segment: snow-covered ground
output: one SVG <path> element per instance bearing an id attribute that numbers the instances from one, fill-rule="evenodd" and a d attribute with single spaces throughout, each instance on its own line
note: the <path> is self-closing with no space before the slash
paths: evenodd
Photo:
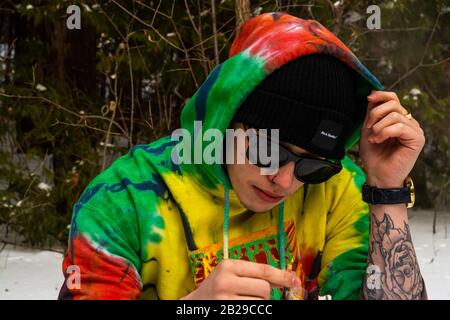
<path id="1" fill-rule="evenodd" d="M 34 250 L 8 245 L 0 252 L 0 299 L 56 299 L 63 280 L 61 267 L 62 255 L 54 252 Z M 410 210 L 410 222 L 412 235 L 422 272 L 430 299 L 450 299 L 450 242 L 447 232 L 447 224 L 450 220 L 450 213 L 439 212 L 437 222 L 437 232 L 433 236 L 432 231 L 433 211 Z"/>
<path id="2" fill-rule="evenodd" d="M 0 254 L 0 299 L 33 299 L 44 299 L 49 300 L 56 299 L 58 295 L 60 287 L 64 280 L 62 270 L 62 254 L 54 252 L 29 249 L 15 246 L 7 245 Z"/>
<path id="3" fill-rule="evenodd" d="M 428 295 L 430 299 L 443 300 L 450 300 L 450 241 L 447 230 L 447 227 L 450 222 L 450 213 L 438 212 L 436 230 L 436 234 L 432 233 L 433 211 L 414 210 L 410 210 L 409 219 L 411 228 L 411 232 L 416 252 L 427 289 Z"/>

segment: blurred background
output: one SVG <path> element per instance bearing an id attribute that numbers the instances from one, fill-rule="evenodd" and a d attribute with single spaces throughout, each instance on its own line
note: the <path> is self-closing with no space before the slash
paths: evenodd
<path id="1" fill-rule="evenodd" d="M 103 1 L 31 0 L 23 1 L 1 0 L 0 8 L 0 299 L 40 298 L 54 299 L 62 283 L 61 258 L 65 251 L 73 205 L 89 181 L 133 145 L 147 143 L 169 134 L 179 126 L 179 115 L 182 107 L 216 65 L 226 59 L 232 41 L 244 20 L 264 12 L 285 11 L 302 18 L 317 20 L 338 36 L 380 80 L 387 90 L 396 92 L 404 106 L 410 109 L 425 131 L 426 144 L 412 173 L 416 189 L 416 204 L 410 215 L 414 242 L 431 299 L 450 299 L 450 245 L 447 235 L 447 221 L 450 216 L 449 200 L 450 170 L 450 0 L 331 1 L 321 0 L 296 1 L 218 0 L 113 0 Z M 369 29 L 366 22 L 372 14 L 366 12 L 369 5 L 379 5 L 381 22 L 379 29 Z M 66 8 L 75 4 L 80 10 L 80 29 L 69 29 L 67 23 L 73 16 Z M 352 158 L 359 162 L 356 146 L 350 152 Z"/>

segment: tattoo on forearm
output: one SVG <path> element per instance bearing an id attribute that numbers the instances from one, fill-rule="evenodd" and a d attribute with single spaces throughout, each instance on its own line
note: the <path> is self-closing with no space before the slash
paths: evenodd
<path id="1" fill-rule="evenodd" d="M 383 299 L 403 299 L 401 300 L 422 299 L 424 296 L 424 286 L 418 263 L 412 242 L 409 226 L 405 221 L 403 227 L 396 228 L 389 214 L 384 213 L 383 219 L 379 222 L 373 213 L 371 216 L 371 241 L 370 239 L 367 275 L 363 283 L 362 291 L 364 298 L 370 300 L 374 299 L 378 300 Z"/>

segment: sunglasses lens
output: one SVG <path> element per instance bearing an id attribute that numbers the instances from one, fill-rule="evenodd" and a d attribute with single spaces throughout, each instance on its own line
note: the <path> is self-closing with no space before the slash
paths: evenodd
<path id="1" fill-rule="evenodd" d="M 296 159 L 301 159 L 295 166 L 294 173 L 297 179 L 305 183 L 312 184 L 320 183 L 324 182 L 340 171 L 339 167 L 328 162 L 319 160 L 292 156 L 290 151 L 288 150 L 280 144 L 278 146 L 279 153 L 278 166 L 281 167 L 290 161 L 296 161 Z M 264 163 L 268 161 L 261 161 L 259 155 L 260 151 L 259 148 L 263 147 L 262 152 L 267 155 L 272 155 L 272 153 L 270 140 L 262 139 L 262 141 L 258 135 L 258 141 L 257 146 L 251 144 L 247 149 L 247 157 L 250 163 L 263 168 L 271 167 L 271 163 Z"/>
<path id="2" fill-rule="evenodd" d="M 335 172 L 334 168 L 330 165 L 320 161 L 307 159 L 305 159 L 296 165 L 295 172 L 295 176 L 300 180 L 306 183 L 312 184 L 317 183 L 321 183 L 327 180 L 332 177 Z"/>
<path id="3" fill-rule="evenodd" d="M 280 145 L 279 148 L 279 163 L 280 167 L 286 164 L 289 160 L 289 154 L 288 152 L 284 147 Z"/>

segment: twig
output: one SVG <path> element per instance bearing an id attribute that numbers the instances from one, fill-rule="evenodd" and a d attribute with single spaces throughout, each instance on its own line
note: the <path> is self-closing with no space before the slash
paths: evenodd
<path id="1" fill-rule="evenodd" d="M 21 208 L 21 213 L 18 214 L 11 217 L 10 218 L 6 223 L 8 225 L 10 225 L 12 221 L 13 221 L 19 217 L 20 217 L 29 213 L 28 211 L 36 208 L 48 206 L 50 207 L 54 207 L 54 204 L 53 204 L 49 202 L 44 202 L 46 203 L 42 203 L 35 205 L 29 207 Z"/>
<path id="2" fill-rule="evenodd" d="M 178 49 L 184 53 L 186 61 L 190 70 L 191 76 L 197 89 L 199 88 L 199 84 L 197 80 L 194 72 L 193 69 L 189 55 L 189 51 L 186 47 L 184 43 L 183 38 L 179 32 L 175 22 L 173 18 L 174 6 L 174 2 L 172 2 L 172 7 L 171 14 L 170 16 L 159 11 L 141 2 L 142 1 L 135 0 L 137 3 L 147 8 L 156 12 L 166 18 L 170 21 L 174 29 L 174 31 L 182 47 L 182 49 L 180 48 L 176 48 Z M 168 42 L 167 38 L 166 40 L 165 38 L 166 42 Z M 154 29 L 153 25 L 151 27 Z M 158 35 L 162 36 L 158 33 Z M 115 0 L 112 1 L 115 2 Z"/>
<path id="3" fill-rule="evenodd" d="M 165 42 L 174 48 L 180 51 L 182 51 L 184 50 L 180 48 L 170 41 L 163 36 L 154 26 L 147 23 L 138 17 L 134 15 L 124 7 L 115 0 L 113 0 L 111 1 L 115 4 L 131 16 L 132 16 L 138 21 L 144 25 L 150 28 Z M 145 6 L 145 5 L 138 1 L 135 2 L 137 2 L 140 4 Z"/>
<path id="4" fill-rule="evenodd" d="M 83 124 L 78 124 L 61 121 L 57 119 L 55 123 L 51 124 L 51 126 L 55 126 L 60 124 L 68 126 L 77 127 L 86 128 L 101 132 L 106 134 L 107 132 L 107 130 L 105 130 L 90 126 L 85 123 Z M 113 132 L 111 132 L 110 135 L 120 136 L 121 134 Z"/>
<path id="5" fill-rule="evenodd" d="M 131 95 L 131 110 L 130 131 L 130 136 L 129 143 L 130 147 L 133 146 L 133 138 L 134 118 L 134 93 L 135 95 L 134 88 L 134 81 L 131 55 L 129 45 L 129 38 L 132 33 L 130 35 L 130 29 L 132 24 L 134 20 L 132 19 L 129 24 L 128 27 L 125 45 L 127 50 L 128 61 L 130 77 Z"/>
<path id="6" fill-rule="evenodd" d="M 364 30 L 364 31 L 357 34 L 348 42 L 348 47 L 351 47 L 356 40 L 360 37 L 366 34 L 370 33 L 374 33 L 395 32 L 407 32 L 412 31 L 423 30 L 425 31 L 429 29 L 422 27 L 409 27 L 405 28 L 393 28 L 373 29 Z M 348 29 L 352 31 L 357 31 L 349 27 Z M 346 29 L 345 26 L 344 29 Z"/>
<path id="7" fill-rule="evenodd" d="M 184 2 L 188 16 L 192 26 L 196 33 L 199 39 L 200 43 L 200 50 L 202 57 L 207 63 L 201 63 L 201 64 L 203 68 L 205 77 L 208 75 L 208 65 L 209 59 L 206 57 L 205 50 L 203 43 L 203 38 L 201 24 L 201 17 L 200 13 L 198 16 L 199 22 L 199 27 L 197 27 L 194 21 L 192 14 L 191 14 L 187 0 L 184 0 Z M 201 2 L 197 1 L 197 5 L 200 11 L 200 3 Z"/>
<path id="8" fill-rule="evenodd" d="M 188 51 L 192 51 L 193 50 L 199 46 L 207 42 L 212 38 L 213 38 L 213 35 L 210 36 L 204 39 L 200 42 L 187 49 Z M 219 32 L 227 26 L 230 22 L 234 20 L 234 18 L 230 18 L 221 26 L 217 29 L 217 32 Z M 233 33 L 234 31 L 234 30 L 232 31 L 228 31 Z"/>
<path id="9" fill-rule="evenodd" d="M 417 65 L 403 75 L 398 78 L 388 89 L 388 90 L 392 90 L 397 84 L 403 80 L 408 77 L 420 68 L 424 66 L 423 62 L 425 58 L 427 53 L 438 24 L 440 17 L 442 13 L 439 13 L 436 18 L 432 31 L 429 37 L 423 53 L 419 62 Z M 442 60 L 446 62 L 447 59 Z M 427 64 L 430 65 L 436 65 L 434 64 Z"/>
<path id="10" fill-rule="evenodd" d="M 29 96 L 13 95 L 2 93 L 0 93 L 0 97 L 1 96 L 8 98 L 24 99 L 35 100 L 41 100 L 50 104 L 56 107 L 69 113 L 78 117 L 82 117 L 81 115 L 59 104 L 44 97 L 38 96 Z"/>
<path id="11" fill-rule="evenodd" d="M 437 105 L 439 102 L 437 98 L 434 94 L 429 87 L 426 82 L 423 82 L 423 84 L 425 88 L 428 92 L 435 102 Z"/>
<path id="12" fill-rule="evenodd" d="M 211 0 L 212 20 L 213 34 L 214 40 L 214 44 L 215 62 L 217 66 L 219 64 L 219 60 L 218 41 L 217 34 L 216 17 L 216 13 L 215 0 Z"/>
<path id="13" fill-rule="evenodd" d="M 110 121 L 110 119 L 106 117 L 102 116 L 94 115 L 82 115 L 67 108 L 59 104 L 44 97 L 36 96 L 28 96 L 12 95 L 1 93 L 0 92 L 0 96 L 2 96 L 6 98 L 25 99 L 34 100 L 41 100 L 51 105 L 75 116 L 81 120 L 84 121 L 87 119 L 98 119 L 106 121 Z M 117 122 L 113 121 L 113 123 L 128 139 L 129 135 L 128 134 Z"/>
<path id="14" fill-rule="evenodd" d="M 432 63 L 425 64 L 421 64 L 422 67 L 430 67 L 434 66 L 439 65 L 445 62 L 450 61 L 450 57 L 449 57 L 447 58 L 446 58 L 442 60 Z"/>
<path id="15" fill-rule="evenodd" d="M 118 78 L 117 74 L 120 63 L 120 61 L 116 59 L 115 68 L 115 72 L 116 76 L 114 80 L 114 91 L 113 93 L 115 98 L 113 111 L 111 116 L 107 131 L 105 135 L 105 139 L 103 149 L 102 170 L 103 171 L 106 167 L 106 161 L 107 147 L 110 142 L 110 135 L 112 124 L 113 123 L 117 108 L 119 107 L 119 99 L 117 94 Z M 111 104 L 112 103 L 108 104 L 108 108 L 110 108 Z"/>

